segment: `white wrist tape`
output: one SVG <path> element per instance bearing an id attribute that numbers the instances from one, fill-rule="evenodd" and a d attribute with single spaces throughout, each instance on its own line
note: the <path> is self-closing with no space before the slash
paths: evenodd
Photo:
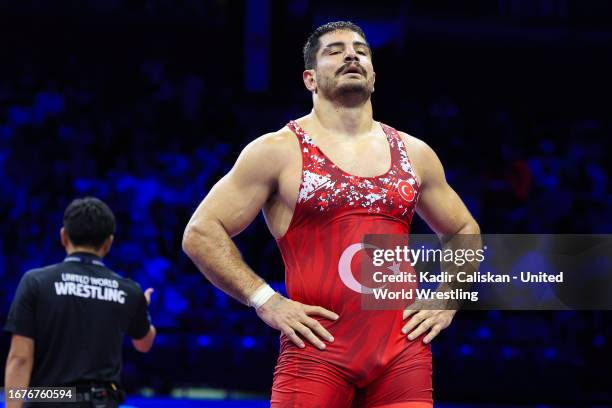
<path id="1" fill-rule="evenodd" d="M 248 305 L 258 309 L 272 297 L 276 292 L 267 284 L 263 284 L 251 294 L 248 300 Z"/>

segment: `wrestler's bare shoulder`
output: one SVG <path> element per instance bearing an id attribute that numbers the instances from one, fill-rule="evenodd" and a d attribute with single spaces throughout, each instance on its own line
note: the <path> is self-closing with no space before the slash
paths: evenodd
<path id="1" fill-rule="evenodd" d="M 294 153 L 299 153 L 298 142 L 296 137 L 290 129 L 286 126 L 278 130 L 265 134 L 253 140 L 245 149 L 254 150 L 261 155 L 267 156 L 267 158 L 283 161 L 287 159 L 287 155 Z"/>
<path id="2" fill-rule="evenodd" d="M 431 150 L 431 148 L 422 140 L 416 137 L 402 131 L 398 131 L 407 147 L 408 151 L 412 153 L 412 155 L 417 154 L 422 154 L 424 150 Z"/>
<path id="3" fill-rule="evenodd" d="M 300 153 L 298 140 L 289 128 L 285 126 L 282 129 L 262 135 L 253 140 L 246 146 L 241 154 L 239 161 L 247 161 L 251 163 L 256 163 L 260 170 L 266 170 L 275 172 L 283 168 L 288 164 L 294 162 L 299 157 Z"/>
<path id="4" fill-rule="evenodd" d="M 398 131 L 406 145 L 406 147 L 409 157 L 413 164 L 418 176 L 420 176 L 421 180 L 427 175 L 433 166 L 436 167 L 440 165 L 439 159 L 434 151 L 427 143 L 420 139 L 404 132 Z"/>

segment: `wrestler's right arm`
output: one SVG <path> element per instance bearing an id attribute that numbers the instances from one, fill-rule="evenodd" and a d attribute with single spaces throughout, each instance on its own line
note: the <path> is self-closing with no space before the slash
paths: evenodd
<path id="1" fill-rule="evenodd" d="M 267 201 L 277 191 L 278 181 L 287 161 L 286 144 L 274 134 L 268 134 L 257 139 L 248 145 L 242 152 L 231 171 L 220 180 L 211 190 L 195 211 L 185 230 L 183 238 L 183 249 L 201 271 L 214 285 L 246 305 L 251 294 L 265 282 L 243 260 L 231 237 L 239 233 L 249 225 Z M 257 314 L 270 326 L 284 333 L 299 347 L 305 347 L 302 339 L 306 339 L 322 350 L 325 346 L 319 337 L 332 342 L 332 336 L 320 323 L 308 315 L 317 315 L 335 320 L 338 316 L 334 313 L 318 306 L 305 305 L 285 298 L 277 293 L 263 305 L 257 309 Z"/>

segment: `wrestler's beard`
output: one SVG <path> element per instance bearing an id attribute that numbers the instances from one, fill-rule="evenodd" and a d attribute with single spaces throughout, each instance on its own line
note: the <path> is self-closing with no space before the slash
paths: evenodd
<path id="1" fill-rule="evenodd" d="M 367 102 L 373 92 L 373 84 L 368 80 L 364 83 L 349 83 L 339 84 L 338 78 L 333 78 L 331 79 L 326 79 L 320 84 L 319 89 L 323 97 L 331 101 L 336 104 L 346 107 L 357 107 Z"/>

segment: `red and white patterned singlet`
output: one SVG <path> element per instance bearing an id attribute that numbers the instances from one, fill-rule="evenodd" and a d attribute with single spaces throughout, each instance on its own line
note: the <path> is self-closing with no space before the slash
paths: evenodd
<path id="1" fill-rule="evenodd" d="M 397 131 L 391 127 L 381 124 L 390 148 L 391 163 L 387 173 L 373 177 L 362 177 L 348 174 L 331 161 L 294 120 L 287 125 L 296 135 L 300 144 L 302 160 L 302 179 L 293 216 L 286 234 L 277 240 L 285 265 L 287 293 L 291 299 L 302 303 L 324 307 L 337 313 L 341 317 L 336 321 L 316 318 L 336 338 L 323 352 L 308 344 L 305 349 L 296 348 L 285 336 L 281 336 L 281 353 L 276 371 L 288 368 L 297 358 L 320 362 L 342 368 L 352 383 L 365 385 L 371 377 L 379 374 L 390 361 L 401 353 L 430 354 L 429 346 L 419 341 L 409 342 L 401 332 L 403 323 L 401 310 L 362 310 L 362 296 L 371 296 L 364 292 L 365 285 L 358 272 L 363 250 L 363 239 L 366 234 L 385 234 L 408 235 L 419 194 L 419 184 L 403 141 Z"/>

